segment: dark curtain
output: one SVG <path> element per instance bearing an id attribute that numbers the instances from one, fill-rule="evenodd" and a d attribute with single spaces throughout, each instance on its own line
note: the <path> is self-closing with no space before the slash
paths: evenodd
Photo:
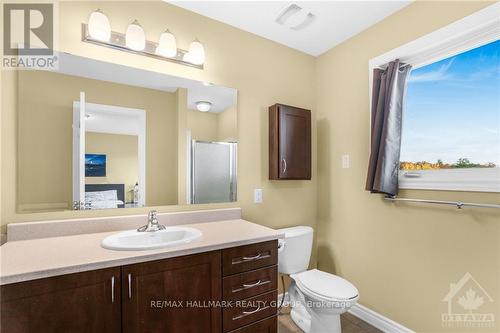
<path id="1" fill-rule="evenodd" d="M 385 70 L 379 69 L 375 69 L 373 75 L 373 79 L 371 129 L 371 153 L 369 163 L 366 185 L 366 190 L 375 193 L 383 193 L 393 196 L 397 194 L 398 190 L 398 177 L 401 140 L 402 115 L 403 103 L 407 80 L 412 66 L 405 64 L 401 64 L 398 59 L 389 63 Z"/>

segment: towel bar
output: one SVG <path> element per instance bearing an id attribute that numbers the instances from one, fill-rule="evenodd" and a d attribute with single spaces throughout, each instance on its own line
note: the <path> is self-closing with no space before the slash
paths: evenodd
<path id="1" fill-rule="evenodd" d="M 474 203 L 466 202 L 444 201 L 437 200 L 421 199 L 399 198 L 395 196 L 386 196 L 385 199 L 386 200 L 395 202 L 396 201 L 404 202 L 419 203 L 433 204 L 450 205 L 456 206 L 459 210 L 465 207 L 492 208 L 500 208 L 500 204 L 496 204 Z"/>

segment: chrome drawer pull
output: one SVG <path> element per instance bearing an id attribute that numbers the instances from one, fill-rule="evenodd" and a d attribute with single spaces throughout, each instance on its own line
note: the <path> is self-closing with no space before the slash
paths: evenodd
<path id="1" fill-rule="evenodd" d="M 234 320 L 238 320 L 252 314 L 258 313 L 257 312 L 265 310 L 269 308 L 269 306 L 264 306 L 266 307 L 261 308 L 259 304 L 258 308 L 252 311 L 242 311 L 242 313 L 241 314 L 237 316 L 232 318 L 233 322 Z"/>
<path id="2" fill-rule="evenodd" d="M 112 276 L 111 281 L 111 300 L 113 304 L 115 300 L 115 294 L 114 296 L 115 288 L 115 278 L 116 277 Z"/>
<path id="3" fill-rule="evenodd" d="M 129 272 L 128 277 L 128 296 L 130 300 L 132 298 L 132 294 L 131 279 L 131 275 Z"/>
<path id="4" fill-rule="evenodd" d="M 255 260 L 260 258 L 262 255 L 262 253 L 260 253 L 254 256 L 250 256 L 248 257 L 246 256 L 241 259 L 248 261 L 251 260 Z"/>
<path id="5" fill-rule="evenodd" d="M 259 280 L 258 281 L 252 284 L 243 284 L 241 285 L 245 288 L 251 288 L 259 285 L 263 282 L 260 280 Z"/>
<path id="6" fill-rule="evenodd" d="M 258 308 L 252 311 L 242 311 L 243 314 L 248 315 L 253 314 L 260 311 L 261 309 L 260 305 L 259 304 Z"/>
<path id="7" fill-rule="evenodd" d="M 232 293 L 238 293 L 244 290 L 246 290 L 254 287 L 261 286 L 271 283 L 271 281 L 269 280 L 259 280 L 255 283 L 251 284 L 240 284 L 242 285 L 234 288 L 232 288 Z"/>

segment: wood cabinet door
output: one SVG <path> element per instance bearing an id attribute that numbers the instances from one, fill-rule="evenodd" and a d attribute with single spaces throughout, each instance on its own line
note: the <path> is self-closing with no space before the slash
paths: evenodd
<path id="1" fill-rule="evenodd" d="M 220 251 L 204 253 L 125 266 L 122 267 L 122 318 L 123 332 L 161 332 L 172 333 L 221 332 L 221 306 L 214 306 L 209 302 L 219 302 L 221 298 L 221 258 Z"/>
<path id="2" fill-rule="evenodd" d="M 311 179 L 311 111 L 284 105 L 279 105 L 279 123 L 280 130 L 279 134 L 280 140 L 279 150 L 280 154 L 280 179 Z"/>
<path id="3" fill-rule="evenodd" d="M 311 111 L 291 106 L 276 104 L 269 108 L 269 179 L 274 180 L 307 180 L 311 179 Z"/>
<path id="4" fill-rule="evenodd" d="M 12 333 L 76 332 L 121 332 L 120 268 L 118 267 L 34 280 L 6 285 L 0 287 L 1 299 L 1 331 Z"/>

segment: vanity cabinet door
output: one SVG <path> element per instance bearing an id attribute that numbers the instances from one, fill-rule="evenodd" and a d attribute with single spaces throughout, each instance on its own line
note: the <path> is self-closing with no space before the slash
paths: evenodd
<path id="1" fill-rule="evenodd" d="M 199 332 L 221 332 L 221 307 L 213 306 L 208 302 L 221 301 L 221 258 L 220 251 L 204 253 L 125 266 L 122 267 L 123 327 L 123 332 L 159 332 L 178 333 Z"/>
<path id="2" fill-rule="evenodd" d="M 311 180 L 311 114 L 310 110 L 295 107 L 281 104 L 275 104 L 269 108 L 269 179 L 274 180 Z"/>
<path id="3" fill-rule="evenodd" d="M 5 285 L 0 287 L 1 301 L 1 332 L 12 333 L 76 332 L 121 332 L 120 268 L 117 267 L 35 280 Z"/>

